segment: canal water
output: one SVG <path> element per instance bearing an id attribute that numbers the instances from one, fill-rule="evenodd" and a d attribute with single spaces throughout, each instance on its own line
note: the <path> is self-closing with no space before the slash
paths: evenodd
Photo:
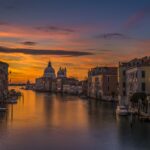
<path id="1" fill-rule="evenodd" d="M 72 96 L 67 96 L 53 95 L 46 93 L 37 93 L 33 91 L 28 91 L 22 90 L 24 98 L 20 99 L 17 104 L 13 105 L 8 105 L 8 109 L 7 113 L 0 113 L 0 150 L 150 150 L 150 124 L 136 121 L 135 120 L 132 130 L 130 126 L 128 117 L 115 117 L 113 107 L 111 103 L 101 102 L 97 102 L 94 100 L 87 100 Z"/>

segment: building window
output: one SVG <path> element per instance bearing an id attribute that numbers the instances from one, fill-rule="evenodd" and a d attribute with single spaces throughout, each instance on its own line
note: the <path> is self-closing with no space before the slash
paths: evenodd
<path id="1" fill-rule="evenodd" d="M 126 71 L 124 69 L 123 74 L 124 77 L 126 75 Z"/>
<path id="2" fill-rule="evenodd" d="M 144 82 L 142 82 L 141 87 L 142 92 L 145 92 L 146 86 Z"/>
<path id="3" fill-rule="evenodd" d="M 108 88 L 108 92 L 110 88 L 109 89 L 109 85 L 107 88 Z"/>
<path id="4" fill-rule="evenodd" d="M 142 73 L 142 78 L 145 78 L 145 71 L 140 72 Z"/>
<path id="5" fill-rule="evenodd" d="M 109 84 L 109 75 L 107 78 Z"/>
<path id="6" fill-rule="evenodd" d="M 126 91 L 123 91 L 123 96 L 126 96 Z"/>
<path id="7" fill-rule="evenodd" d="M 136 73 L 136 78 L 138 78 L 138 70 Z"/>
<path id="8" fill-rule="evenodd" d="M 123 88 L 127 87 L 126 86 L 126 83 L 124 81 L 123 83 Z"/>
<path id="9" fill-rule="evenodd" d="M 97 76 L 95 79 L 95 82 L 98 82 L 99 80 L 99 78 Z"/>

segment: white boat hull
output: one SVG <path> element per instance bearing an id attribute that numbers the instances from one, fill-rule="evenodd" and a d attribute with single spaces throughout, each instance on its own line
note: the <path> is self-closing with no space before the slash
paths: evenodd
<path id="1" fill-rule="evenodd" d="M 116 113 L 116 114 L 121 116 L 125 116 L 129 114 L 128 110 L 123 106 L 117 106 Z"/>
<path id="2" fill-rule="evenodd" d="M 7 108 L 4 108 L 0 107 L 0 112 L 3 112 L 7 110 Z"/>

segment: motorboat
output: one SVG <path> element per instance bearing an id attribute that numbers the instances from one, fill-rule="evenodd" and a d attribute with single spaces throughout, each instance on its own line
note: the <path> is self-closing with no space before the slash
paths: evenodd
<path id="1" fill-rule="evenodd" d="M 129 114 L 128 109 L 124 106 L 117 106 L 116 110 L 116 114 L 122 116 L 128 115 Z"/>
<path id="2" fill-rule="evenodd" d="M 3 107 L 0 107 L 0 112 L 4 112 L 8 109 L 7 108 Z"/>

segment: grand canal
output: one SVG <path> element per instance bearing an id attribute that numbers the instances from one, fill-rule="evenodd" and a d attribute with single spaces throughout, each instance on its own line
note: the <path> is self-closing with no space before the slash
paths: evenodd
<path id="1" fill-rule="evenodd" d="M 135 121 L 132 130 L 129 124 L 129 120 L 128 117 L 116 117 L 111 103 L 97 102 L 93 100 L 87 100 L 72 96 L 67 96 L 53 95 L 46 93 L 37 93 L 33 91 L 28 91 L 22 90 L 24 98 L 20 99 L 17 104 L 13 105 L 8 105 L 8 109 L 7 113 L 0 113 L 0 150 L 150 150 L 150 124 Z"/>

